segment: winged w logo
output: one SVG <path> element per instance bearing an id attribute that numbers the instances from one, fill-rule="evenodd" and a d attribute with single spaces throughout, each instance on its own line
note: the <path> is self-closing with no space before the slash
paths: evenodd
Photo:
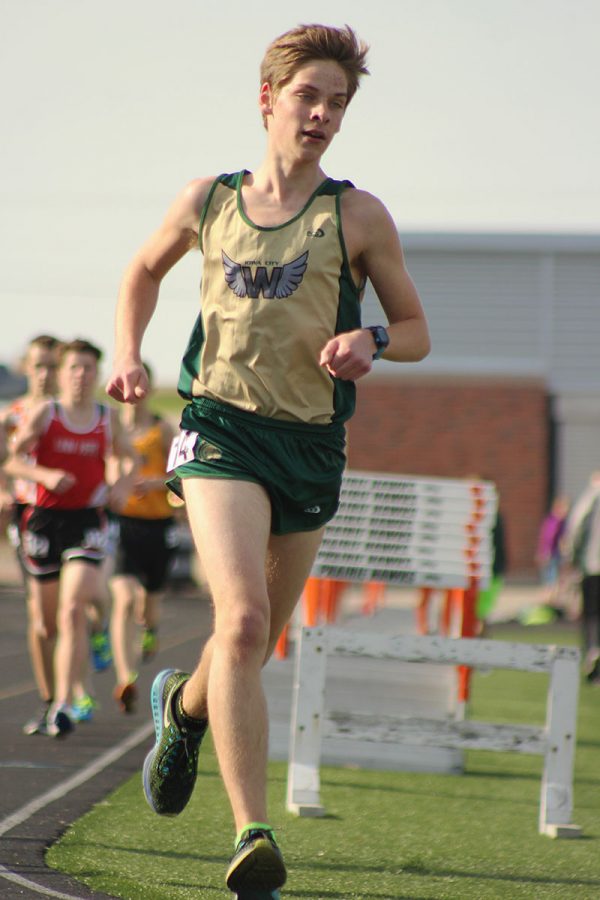
<path id="1" fill-rule="evenodd" d="M 285 298 L 294 293 L 301 283 L 307 266 L 308 250 L 293 261 L 282 266 L 274 266 L 269 274 L 266 266 L 258 266 L 253 277 L 250 266 L 242 265 L 233 261 L 222 250 L 222 258 L 226 283 L 237 297 L 256 299 L 261 295 L 266 299 Z"/>

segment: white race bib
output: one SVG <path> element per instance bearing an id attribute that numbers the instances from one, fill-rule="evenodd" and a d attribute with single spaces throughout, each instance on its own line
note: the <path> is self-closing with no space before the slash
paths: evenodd
<path id="1" fill-rule="evenodd" d="M 198 432 L 183 430 L 172 440 L 167 465 L 167 472 L 171 472 L 179 466 L 189 462 L 195 459 L 195 447 L 199 436 Z"/>

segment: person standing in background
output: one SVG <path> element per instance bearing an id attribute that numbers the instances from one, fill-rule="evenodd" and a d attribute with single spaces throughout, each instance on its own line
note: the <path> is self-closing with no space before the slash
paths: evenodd
<path id="1" fill-rule="evenodd" d="M 563 550 L 565 557 L 580 575 L 582 645 L 584 674 L 589 683 L 600 684 L 600 471 L 596 471 L 591 474 L 588 484 L 574 505 L 567 519 L 563 542 Z"/>
<path id="2" fill-rule="evenodd" d="M 560 495 L 554 498 L 550 509 L 541 524 L 539 532 L 535 560 L 540 573 L 540 579 L 544 590 L 542 602 L 550 606 L 557 606 L 559 602 L 559 587 L 561 582 L 562 558 L 562 540 L 566 525 L 570 505 L 567 497 Z"/>

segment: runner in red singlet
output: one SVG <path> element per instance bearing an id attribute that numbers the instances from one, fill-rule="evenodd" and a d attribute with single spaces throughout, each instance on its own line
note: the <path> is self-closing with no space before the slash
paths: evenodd
<path id="1" fill-rule="evenodd" d="M 0 504 L 9 515 L 8 537 L 15 550 L 25 589 L 28 615 L 27 635 L 30 658 L 34 677 L 41 702 L 40 709 L 24 725 L 25 734 L 45 733 L 47 713 L 54 694 L 53 657 L 56 633 L 56 606 L 52 603 L 45 603 L 36 590 L 31 588 L 31 583 L 23 562 L 20 535 L 20 524 L 22 516 L 28 505 L 35 501 L 35 484 L 25 477 L 29 467 L 35 460 L 18 460 L 12 471 L 9 466 L 3 468 L 1 475 Z M 0 456 L 5 457 L 8 452 L 8 442 L 30 411 L 46 399 L 55 396 L 57 388 L 56 379 L 60 342 L 56 337 L 44 334 L 36 336 L 29 342 L 24 355 L 22 368 L 27 380 L 27 392 L 13 401 L 0 412 Z"/>
<path id="2" fill-rule="evenodd" d="M 54 658 L 55 694 L 46 722 L 47 733 L 58 737 L 74 728 L 70 712 L 74 686 L 80 683 L 87 651 L 86 605 L 99 593 L 100 564 L 104 557 L 106 534 L 105 507 L 110 500 L 118 508 L 130 490 L 135 464 L 134 454 L 122 432 L 116 412 L 96 402 L 95 395 L 101 351 L 88 341 L 76 340 L 62 346 L 59 370 L 59 399 L 41 403 L 17 430 L 12 447 L 14 455 L 35 453 L 36 463 L 30 470 L 30 477 L 37 483 L 35 504 L 26 510 L 21 527 L 24 563 L 31 578 L 32 587 L 43 601 L 58 604 L 58 634 Z M 119 459 L 120 473 L 115 483 L 109 490 L 105 478 L 105 462 L 111 455 Z"/>

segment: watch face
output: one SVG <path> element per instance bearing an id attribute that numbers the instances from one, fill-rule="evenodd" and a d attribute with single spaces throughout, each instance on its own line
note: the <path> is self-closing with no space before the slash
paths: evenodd
<path id="1" fill-rule="evenodd" d="M 377 326 L 374 334 L 376 343 L 378 347 L 384 349 L 388 346 L 389 342 L 389 338 L 388 334 L 386 330 L 383 326 Z"/>
<path id="2" fill-rule="evenodd" d="M 389 343 L 389 336 L 386 330 L 383 326 L 369 326 L 369 329 L 372 333 L 376 348 L 375 354 L 373 355 L 373 359 L 379 359 Z"/>

